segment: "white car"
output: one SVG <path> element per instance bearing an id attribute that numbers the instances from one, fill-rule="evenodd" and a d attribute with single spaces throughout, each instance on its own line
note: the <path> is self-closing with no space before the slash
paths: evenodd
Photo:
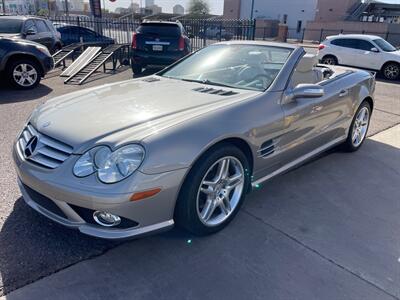
<path id="1" fill-rule="evenodd" d="M 385 78 L 391 80 L 395 80 L 400 78 L 400 50 L 397 49 L 387 41 L 378 36 L 366 35 L 359 35 L 354 34 L 350 35 L 342 35 L 330 36 L 319 46 L 318 57 L 321 63 L 331 65 L 335 65 L 337 64 L 351 66 L 379 71 L 381 71 Z"/>

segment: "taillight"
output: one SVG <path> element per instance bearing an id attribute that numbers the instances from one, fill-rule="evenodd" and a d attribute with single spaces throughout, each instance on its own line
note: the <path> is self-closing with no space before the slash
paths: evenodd
<path id="1" fill-rule="evenodd" d="M 183 36 L 181 36 L 179 40 L 179 44 L 178 47 L 179 51 L 183 51 L 185 48 L 185 41 Z"/>
<path id="2" fill-rule="evenodd" d="M 132 48 L 135 49 L 137 48 L 137 36 L 135 32 L 134 32 L 132 36 Z"/>
<path id="3" fill-rule="evenodd" d="M 320 44 L 318 48 L 318 50 L 322 50 L 326 47 L 325 46 L 324 44 Z"/>

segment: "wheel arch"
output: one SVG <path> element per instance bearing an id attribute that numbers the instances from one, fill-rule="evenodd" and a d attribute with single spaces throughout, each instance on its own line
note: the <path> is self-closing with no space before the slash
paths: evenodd
<path id="1" fill-rule="evenodd" d="M 7 69 L 10 64 L 15 61 L 21 59 L 28 59 L 33 61 L 38 64 L 38 65 L 40 69 L 40 76 L 43 77 L 44 75 L 44 70 L 41 62 L 34 56 L 30 54 L 22 53 L 12 53 L 14 54 L 10 54 L 6 59 L 4 65 L 5 69 Z"/>
<path id="2" fill-rule="evenodd" d="M 388 60 L 390 61 L 386 61 L 382 66 L 380 69 L 381 72 L 383 72 L 384 68 L 389 64 L 394 63 L 392 64 L 397 64 L 400 68 L 400 62 L 392 60 Z"/>
<path id="3" fill-rule="evenodd" d="M 329 54 L 325 54 L 322 58 L 321 60 L 322 60 L 327 57 L 333 57 L 339 65 L 339 59 L 336 55 L 328 53 Z"/>

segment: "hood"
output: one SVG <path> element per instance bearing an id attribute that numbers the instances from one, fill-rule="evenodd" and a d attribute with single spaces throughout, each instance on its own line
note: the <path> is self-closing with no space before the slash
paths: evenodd
<path id="1" fill-rule="evenodd" d="M 73 93 L 56 98 L 38 107 L 32 115 L 30 122 L 40 132 L 68 144 L 73 147 L 75 153 L 81 153 L 96 144 L 109 144 L 113 147 L 124 141 L 131 142 L 139 141 L 152 134 L 157 133 L 164 129 L 209 111 L 258 94 L 261 92 L 222 88 L 224 90 L 230 90 L 236 93 L 229 96 L 215 95 L 192 90 L 205 85 L 153 76 L 156 81 L 150 82 L 144 78 L 107 85 Z M 216 90 L 221 88 L 213 86 Z"/>

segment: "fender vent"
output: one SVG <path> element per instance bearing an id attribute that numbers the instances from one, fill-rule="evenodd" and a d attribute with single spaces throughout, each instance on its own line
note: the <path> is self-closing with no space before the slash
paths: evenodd
<path id="1" fill-rule="evenodd" d="M 160 79 L 153 77 L 147 77 L 149 78 L 145 78 L 141 81 L 148 82 L 153 82 L 160 81 Z"/>
<path id="2" fill-rule="evenodd" d="M 270 140 L 263 143 L 260 148 L 257 152 L 258 152 L 258 156 L 264 158 L 271 155 L 275 152 L 276 148 L 275 149 L 276 141 L 272 140 Z"/>
<path id="3" fill-rule="evenodd" d="M 229 96 L 237 94 L 238 93 L 230 90 L 217 89 L 213 88 L 201 87 L 200 88 L 196 88 L 192 90 L 197 92 L 211 94 L 225 96 Z"/>

